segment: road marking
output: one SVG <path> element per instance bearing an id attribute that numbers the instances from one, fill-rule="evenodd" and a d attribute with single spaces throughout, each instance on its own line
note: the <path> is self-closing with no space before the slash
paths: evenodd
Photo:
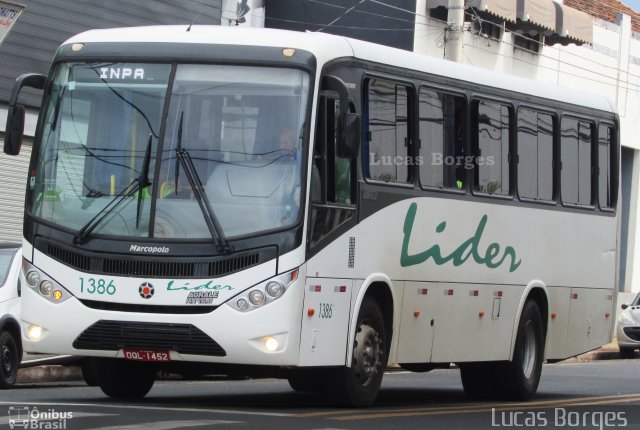
<path id="1" fill-rule="evenodd" d="M 144 427 L 156 430 L 170 430 L 191 427 L 198 427 L 219 425 L 242 424 L 245 422 L 239 421 L 205 420 L 188 420 L 183 421 L 178 420 L 174 421 L 169 421 L 147 422 L 144 423 Z M 94 428 L 93 430 L 137 430 L 141 427 L 140 424 L 131 424 L 133 425 L 110 426 Z"/>
<path id="2" fill-rule="evenodd" d="M 565 404 L 578 402 L 602 400 L 621 399 L 640 396 L 640 392 L 635 394 L 613 395 L 589 397 L 582 397 L 532 402 L 510 403 L 482 404 L 472 404 L 452 406 L 428 407 L 401 409 L 371 410 L 372 409 L 355 409 L 348 412 L 352 414 L 356 413 L 373 412 L 377 414 L 390 413 L 401 413 L 430 411 L 463 411 L 467 409 L 487 408 L 539 406 L 559 404 Z M 303 413 L 295 415 L 298 417 L 309 417 L 339 415 L 345 415 L 345 410 L 335 410 L 331 411 Z"/>
<path id="3" fill-rule="evenodd" d="M 39 402 L 9 402 L 1 401 L 0 405 L 13 406 L 13 405 L 28 406 L 53 406 L 76 407 L 92 407 L 101 408 L 124 409 L 147 410 L 154 410 L 182 412 L 209 413 L 256 416 L 287 417 L 295 416 L 295 414 L 285 413 L 266 412 L 222 409 L 217 409 L 181 408 L 156 406 L 134 405 L 129 404 L 125 405 L 111 404 L 74 403 Z"/>
<path id="4" fill-rule="evenodd" d="M 559 402 L 555 404 L 535 405 L 528 405 L 524 404 L 501 407 L 481 407 L 460 409 L 450 408 L 449 409 L 443 408 L 439 409 L 435 407 L 433 410 L 425 409 L 421 411 L 409 412 L 400 412 L 364 414 L 358 415 L 339 416 L 330 418 L 334 420 L 347 421 L 376 419 L 436 415 L 466 414 L 473 413 L 486 413 L 494 411 L 516 411 L 536 409 L 546 409 L 562 407 L 592 406 L 599 405 L 615 404 L 636 402 L 640 402 L 640 394 L 633 397 L 629 397 L 609 400 L 568 403 Z"/>

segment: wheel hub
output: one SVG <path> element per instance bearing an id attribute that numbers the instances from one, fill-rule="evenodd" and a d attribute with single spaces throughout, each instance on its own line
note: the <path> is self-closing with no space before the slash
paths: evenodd
<path id="1" fill-rule="evenodd" d="M 5 375 L 10 374 L 13 369 L 13 354 L 11 350 L 8 345 L 3 345 L 1 351 L 0 355 L 2 360 L 2 369 Z"/>
<path id="2" fill-rule="evenodd" d="M 383 351 L 382 340 L 378 332 L 373 328 L 367 324 L 363 324 L 358 327 L 358 331 L 355 338 L 353 361 L 353 370 L 358 384 L 363 387 L 368 386 L 382 370 L 382 361 Z"/>
<path id="3" fill-rule="evenodd" d="M 524 376 L 528 379 L 532 378 L 535 367 L 537 351 L 535 330 L 531 321 L 528 321 L 525 327 L 524 332 L 523 351 L 522 358 L 523 356 L 522 365 Z"/>

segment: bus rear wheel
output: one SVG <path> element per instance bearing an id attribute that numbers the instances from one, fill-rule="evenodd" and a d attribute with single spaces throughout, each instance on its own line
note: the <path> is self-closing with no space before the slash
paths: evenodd
<path id="1" fill-rule="evenodd" d="M 154 367 L 147 364 L 127 361 L 120 359 L 105 359 L 95 359 L 95 375 L 99 386 L 106 395 L 112 398 L 126 400 L 142 399 L 151 389 L 154 384 L 156 376 L 156 371 Z"/>
<path id="2" fill-rule="evenodd" d="M 331 385 L 328 391 L 336 396 L 342 404 L 355 407 L 369 406 L 375 401 L 383 378 L 387 357 L 387 340 L 383 315 L 375 299 L 368 295 L 363 301 L 359 312 L 354 340 L 352 362 L 350 367 L 337 369 L 333 373 L 334 377 L 327 380 Z"/>
<path id="3" fill-rule="evenodd" d="M 492 373 L 494 363 L 459 363 L 462 384 L 466 395 L 471 398 L 482 400 L 490 398 L 494 395 L 493 384 L 493 377 Z"/>
<path id="4" fill-rule="evenodd" d="M 508 362 L 495 364 L 493 382 L 498 395 L 509 400 L 523 401 L 531 399 L 536 393 L 540 379 L 544 355 L 545 336 L 542 316 L 539 307 L 535 301 L 529 300 L 525 304 L 520 318 L 512 361 Z"/>

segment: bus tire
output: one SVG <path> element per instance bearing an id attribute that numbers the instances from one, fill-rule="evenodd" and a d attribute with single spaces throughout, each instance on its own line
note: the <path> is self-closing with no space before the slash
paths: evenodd
<path id="1" fill-rule="evenodd" d="M 96 362 L 96 358 L 88 357 L 82 361 L 81 370 L 84 381 L 88 386 L 93 387 L 99 385 L 98 381 L 98 377 L 96 373 L 96 369 L 97 365 Z"/>
<path id="2" fill-rule="evenodd" d="M 14 386 L 17 376 L 18 369 L 20 361 L 19 349 L 13 335 L 8 331 L 3 331 L 0 335 L 0 389 L 8 389 Z"/>
<path id="3" fill-rule="evenodd" d="M 467 396 L 473 399 L 483 400 L 491 398 L 494 394 L 492 376 L 492 364 L 486 363 L 459 363 L 461 379 L 464 391 Z"/>
<path id="4" fill-rule="evenodd" d="M 530 300 L 525 303 L 519 322 L 512 361 L 503 363 L 497 363 L 495 368 L 493 381 L 498 394 L 505 399 L 519 401 L 530 400 L 536 393 L 540 379 L 544 355 L 545 338 L 542 317 L 539 307 L 535 301 Z"/>
<path id="5" fill-rule="evenodd" d="M 103 359 L 95 359 L 95 374 L 97 378 L 97 383 L 105 394 L 110 397 L 115 399 L 130 400 L 141 399 L 148 393 L 154 384 L 156 376 L 156 372 L 155 368 L 144 363 L 132 362 L 121 359 Z"/>
<path id="6" fill-rule="evenodd" d="M 384 318 L 379 306 L 374 298 L 370 296 L 366 296 L 363 301 L 358 316 L 354 338 L 353 355 L 351 366 L 333 370 L 333 377 L 326 380 L 331 385 L 328 391 L 342 404 L 354 407 L 362 407 L 372 405 L 376 398 L 384 375 L 387 357 L 387 334 L 385 330 Z"/>
<path id="7" fill-rule="evenodd" d="M 626 359 L 634 358 L 635 354 L 635 349 L 632 347 L 623 347 L 619 346 L 620 357 Z"/>
<path id="8" fill-rule="evenodd" d="M 323 379 L 319 373 L 311 370 L 304 370 L 300 371 L 297 371 L 291 374 L 287 378 L 290 386 L 294 391 L 301 392 L 320 392 L 323 388 Z"/>

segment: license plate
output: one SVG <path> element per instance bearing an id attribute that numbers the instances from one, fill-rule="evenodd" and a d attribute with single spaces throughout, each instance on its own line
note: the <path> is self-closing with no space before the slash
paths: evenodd
<path id="1" fill-rule="evenodd" d="M 170 355 L 168 351 L 140 350 L 142 349 L 124 349 L 123 351 L 125 359 L 134 361 L 153 362 L 166 362 L 171 361 Z"/>

